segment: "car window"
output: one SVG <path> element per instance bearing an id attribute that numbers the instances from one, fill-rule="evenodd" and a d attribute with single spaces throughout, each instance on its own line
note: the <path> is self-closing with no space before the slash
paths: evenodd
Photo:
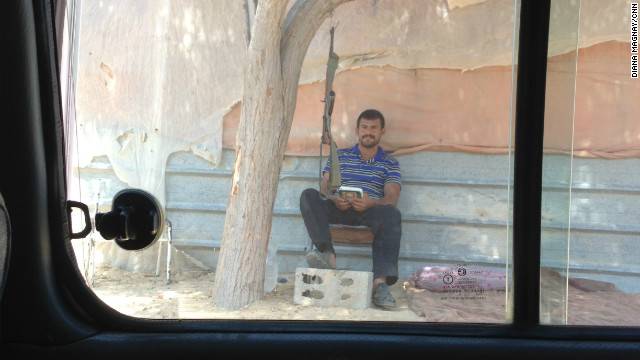
<path id="1" fill-rule="evenodd" d="M 66 118 L 73 124 L 65 138 L 70 139 L 69 197 L 87 203 L 93 215 L 110 211 L 114 195 L 124 188 L 140 188 L 153 194 L 165 209 L 164 230 L 158 242 L 143 251 L 126 251 L 94 230 L 87 238 L 74 240 L 75 255 L 88 286 L 107 304 L 123 314 L 143 318 L 329 320 L 427 322 L 507 323 L 513 282 L 512 231 L 515 85 L 519 1 L 349 2 L 340 6 L 322 23 L 310 44 L 300 73 L 295 112 L 279 177 L 268 243 L 255 251 L 257 264 L 246 264 L 247 278 L 264 271 L 264 281 L 251 284 L 263 288 L 263 297 L 238 310 L 216 306 L 214 291 L 238 151 L 238 131 L 243 129 L 242 100 L 250 82 L 243 81 L 247 47 L 258 34 L 252 32 L 258 10 L 252 2 L 227 1 L 172 3 L 85 0 L 74 13 L 67 52 L 72 80 Z M 629 28 L 619 22 L 633 17 L 626 2 L 552 2 L 549 42 L 541 234 L 541 281 L 540 322 L 547 324 L 617 325 L 600 310 L 576 304 L 597 303 L 624 296 L 628 309 L 639 309 L 633 255 L 634 154 L 633 87 L 627 68 Z M 389 286 L 397 311 L 387 311 L 372 303 L 374 267 L 370 229 L 331 227 L 338 270 L 313 269 L 306 259 L 313 246 L 301 210 L 301 194 L 307 189 L 321 190 L 322 172 L 331 149 L 321 144 L 329 48 L 340 58 L 332 88 L 336 92 L 330 129 L 338 149 L 350 149 L 360 141 L 355 124 L 361 111 L 372 108 L 382 111 L 387 121 L 380 145 L 400 165 L 401 185 L 397 207 L 402 218 L 396 281 Z M 628 325 L 637 324 L 639 317 L 627 316 Z M 606 242 L 609 252 L 596 248 Z"/>
<path id="2" fill-rule="evenodd" d="M 546 99 L 541 224 L 542 231 L 540 321 L 545 324 L 635 326 L 640 323 L 640 312 L 637 259 L 634 243 L 636 222 L 640 209 L 636 200 L 638 193 L 638 123 L 634 119 L 638 104 L 627 100 L 640 92 L 633 70 L 633 43 L 629 43 L 637 13 L 637 4 L 585 1 L 574 3 L 555 1 L 551 7 L 561 8 L 562 15 L 551 17 Z M 596 36 L 603 41 L 592 41 Z M 595 15 L 607 13 L 608 17 Z"/>

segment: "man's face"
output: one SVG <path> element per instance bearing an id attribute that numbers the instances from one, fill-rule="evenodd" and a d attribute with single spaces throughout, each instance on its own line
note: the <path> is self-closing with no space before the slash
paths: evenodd
<path id="1" fill-rule="evenodd" d="M 381 127 L 381 119 L 366 119 L 362 118 L 358 127 L 356 129 L 356 133 L 358 137 L 360 145 L 366 148 L 370 148 L 377 147 L 379 143 L 382 136 L 385 132 L 385 129 Z"/>

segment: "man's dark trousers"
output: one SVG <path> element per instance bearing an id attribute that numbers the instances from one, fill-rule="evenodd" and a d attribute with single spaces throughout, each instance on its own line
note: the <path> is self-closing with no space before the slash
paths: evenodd
<path id="1" fill-rule="evenodd" d="M 394 284 L 398 278 L 398 262 L 401 234 L 401 215 L 398 209 L 391 205 L 385 205 L 375 206 L 362 212 L 351 209 L 345 211 L 339 210 L 331 200 L 322 200 L 317 189 L 309 188 L 302 192 L 300 200 L 300 209 L 306 227 L 313 244 L 319 251 L 324 252 L 328 251 L 335 254 L 329 230 L 329 224 L 341 224 L 353 226 L 365 225 L 370 228 L 374 236 L 372 246 L 373 268 L 374 278 L 386 276 L 388 285 Z"/>

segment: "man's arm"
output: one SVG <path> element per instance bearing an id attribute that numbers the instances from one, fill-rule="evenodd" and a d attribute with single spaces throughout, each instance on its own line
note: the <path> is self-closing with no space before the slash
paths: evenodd
<path id="1" fill-rule="evenodd" d="M 388 204 L 397 207 L 398 202 L 401 189 L 400 184 L 396 183 L 389 183 L 384 186 L 384 197 L 378 200 L 380 203 L 377 205 L 384 205 Z"/>
<path id="2" fill-rule="evenodd" d="M 364 211 L 374 206 L 381 205 L 392 205 L 396 208 L 398 201 L 401 188 L 400 184 L 396 183 L 389 183 L 384 186 L 384 197 L 379 199 L 375 199 L 370 197 L 367 193 L 364 193 L 362 199 L 354 198 L 348 200 L 355 210 L 360 211 Z"/>

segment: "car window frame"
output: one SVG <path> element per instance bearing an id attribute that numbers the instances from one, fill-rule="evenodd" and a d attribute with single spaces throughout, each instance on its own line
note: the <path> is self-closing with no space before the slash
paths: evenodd
<path id="1" fill-rule="evenodd" d="M 22 24 L 26 30 L 14 39 L 5 34 L 2 40 L 10 40 L 12 48 L 20 48 L 26 60 L 22 65 L 18 59 L 4 59 L 2 63 L 25 73 L 24 91 L 38 94 L 38 102 L 25 98 L 25 121 L 7 126 L 32 148 L 23 164 L 18 161 L 10 162 L 11 170 L 30 179 L 34 189 L 24 196 L 24 204 L 18 204 L 14 195 L 7 203 L 14 225 L 11 265 L 2 306 L 2 328 L 18 329 L 10 334 L 3 330 L 3 342 L 23 347 L 30 343 L 43 352 L 49 346 L 60 351 L 80 354 L 84 348 L 109 353 L 109 343 L 131 348 L 140 345 L 157 354 L 177 348 L 195 354 L 196 349 L 184 349 L 189 346 L 227 353 L 257 351 L 263 347 L 282 346 L 281 352 L 314 350 L 356 355 L 366 351 L 414 353 L 428 349 L 431 356 L 486 354 L 494 352 L 510 355 L 517 353 L 554 354 L 564 353 L 573 358 L 598 358 L 606 351 L 623 357 L 640 349 L 640 327 L 624 328 L 597 326 L 556 326 L 539 324 L 540 244 L 540 212 L 544 100 L 550 0 L 521 0 L 516 105 L 513 231 L 514 273 L 514 311 L 512 324 L 433 324 L 323 321 L 315 322 L 252 320 L 155 320 L 130 317 L 109 308 L 85 285 L 74 261 L 70 244 L 65 186 L 65 167 L 59 87 L 55 48 L 53 18 L 54 1 L 36 0 L 6 5 L 8 26 Z M 2 193 L 21 188 L 23 177 L 0 182 Z M 253 344 L 256 348 L 238 349 L 239 344 Z M 325 348 L 324 341 L 336 344 L 331 350 Z M 29 305 L 37 310 L 30 314 L 25 311 Z M 8 20 L 13 13 L 17 19 Z"/>

